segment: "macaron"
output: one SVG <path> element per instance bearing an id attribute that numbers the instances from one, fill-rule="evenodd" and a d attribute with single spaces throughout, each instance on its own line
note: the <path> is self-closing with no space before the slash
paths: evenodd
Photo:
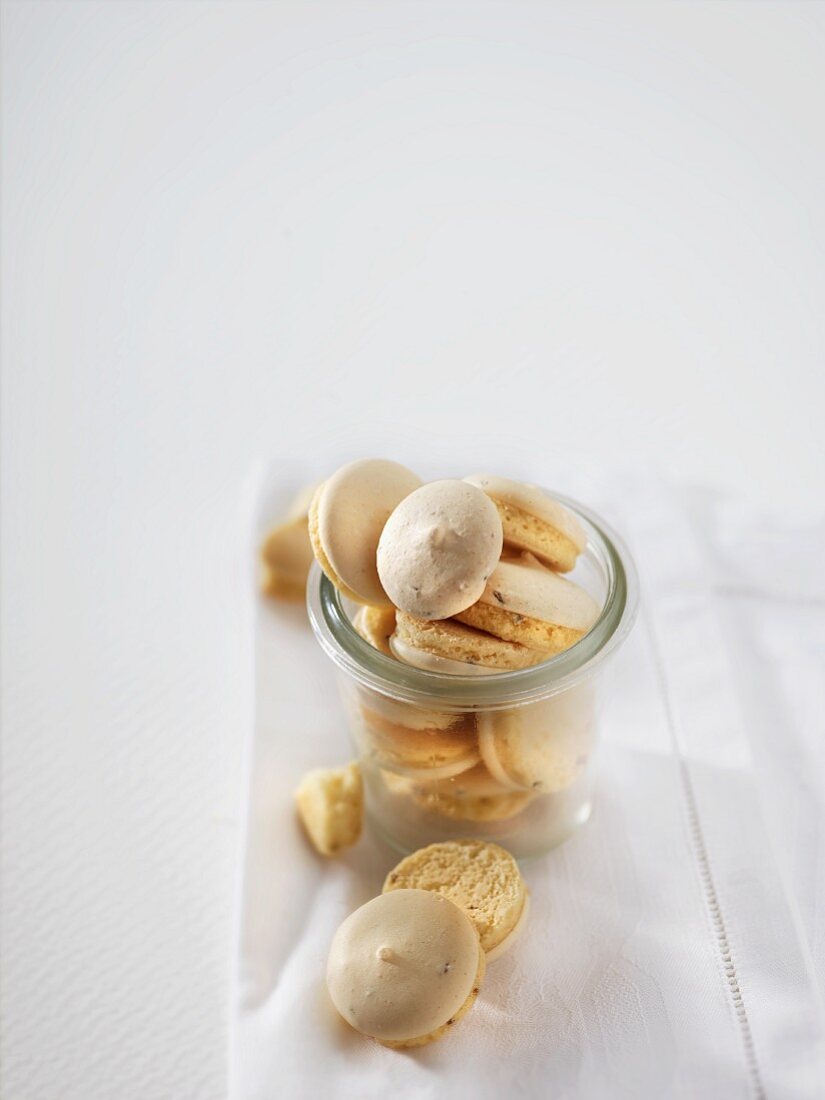
<path id="1" fill-rule="evenodd" d="M 574 568 L 578 555 L 585 549 L 587 538 L 581 523 L 568 509 L 534 485 L 496 476 L 483 474 L 467 476 L 464 480 L 485 492 L 497 507 L 502 522 L 505 545 L 519 549 L 530 551 L 561 572 L 568 572 Z"/>
<path id="2" fill-rule="evenodd" d="M 320 486 L 309 508 L 309 533 L 315 557 L 330 580 L 348 597 L 362 603 L 388 607 L 392 603 L 381 584 L 376 565 L 377 546 L 385 523 L 398 504 L 422 483 L 418 476 L 398 463 L 380 459 L 362 459 L 342 467 Z"/>
<path id="3" fill-rule="evenodd" d="M 481 945 L 486 953 L 491 953 L 501 946 L 516 928 L 527 898 L 527 890 L 514 857 L 498 845 L 480 840 L 462 839 L 432 844 L 407 856 L 389 873 L 383 887 L 384 893 L 412 888 L 432 891 L 447 898 L 466 911 L 479 933 Z"/>
<path id="4" fill-rule="evenodd" d="M 349 916 L 339 927 L 333 939 L 327 964 L 327 986 L 334 1006 L 347 1023 L 357 1031 L 391 1048 L 420 1047 L 439 1038 L 454 1026 L 471 1007 L 477 997 L 487 962 L 475 926 L 463 909 L 441 894 L 421 889 L 399 889 L 372 899 Z"/>
<path id="5" fill-rule="evenodd" d="M 393 720 L 377 710 L 364 706 L 362 710 L 362 720 L 356 734 L 366 755 L 381 767 L 414 778 L 442 779 L 457 775 L 478 763 L 480 759 L 473 721 L 458 715 L 452 727 L 421 726 L 417 728 L 407 723 L 414 720 L 414 707 L 404 712 L 404 724 Z M 427 712 L 422 712 L 422 721 L 426 721 Z"/>
<path id="6" fill-rule="evenodd" d="M 586 590 L 552 571 L 516 561 L 501 561 L 491 575 L 478 602 L 455 617 L 461 622 L 501 639 L 536 650 L 544 651 L 544 659 L 565 650 L 581 639 L 597 620 L 600 612 L 599 606 Z"/>
<path id="7" fill-rule="evenodd" d="M 537 793 L 555 793 L 570 786 L 586 766 L 595 737 L 595 707 L 592 690 L 582 686 L 538 703 L 507 711 L 486 712 L 478 715 L 479 751 L 489 773 L 504 786 L 517 790 L 530 790 Z"/>
<path id="8" fill-rule="evenodd" d="M 382 531 L 377 550 L 377 568 L 381 584 L 396 607 L 420 619 L 429 620 L 446 619 L 474 603 L 479 597 L 500 556 L 503 543 L 502 525 L 496 506 L 483 491 L 461 480 L 441 480 L 424 485 L 407 495 L 393 511 Z"/>
<path id="9" fill-rule="evenodd" d="M 436 621 L 421 620 L 400 611 L 397 614 L 396 629 L 390 640 L 391 649 L 398 656 L 398 644 L 451 661 L 480 666 L 496 671 L 526 668 L 547 659 L 547 652 L 485 633 L 455 619 Z"/>

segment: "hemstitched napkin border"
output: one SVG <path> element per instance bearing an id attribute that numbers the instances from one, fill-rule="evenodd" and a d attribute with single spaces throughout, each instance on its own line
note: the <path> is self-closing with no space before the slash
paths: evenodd
<path id="1" fill-rule="evenodd" d="M 682 794 L 685 824 L 719 964 L 720 977 L 740 1036 L 743 1071 L 755 1100 L 772 1095 L 795 1096 L 794 1082 L 804 1091 L 807 1082 L 825 1079 L 825 1027 L 806 949 L 800 934 L 793 903 L 783 890 L 756 794 L 750 749 L 731 682 L 727 655 L 715 612 L 709 578 L 687 518 L 665 491 L 636 483 L 627 496 L 628 510 L 633 517 L 634 551 L 643 581 L 641 625 L 648 635 L 665 705 Z M 747 820 L 731 820 L 718 782 L 719 765 L 730 768 L 731 782 L 747 778 L 752 811 Z M 745 919 L 747 902 L 758 904 L 763 918 L 763 935 L 753 936 Z M 769 945 L 783 961 L 767 981 L 765 964 L 754 953 Z M 764 926 L 773 932 L 773 944 L 765 944 Z M 741 790 L 736 805 L 741 809 Z"/>

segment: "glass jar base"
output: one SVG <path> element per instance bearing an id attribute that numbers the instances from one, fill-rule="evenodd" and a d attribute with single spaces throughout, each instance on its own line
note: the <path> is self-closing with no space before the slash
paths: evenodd
<path id="1" fill-rule="evenodd" d="M 449 821 L 430 813 L 414 815 L 407 812 L 388 815 L 386 806 L 376 806 L 368 791 L 367 818 L 369 827 L 396 852 L 406 855 L 431 843 L 466 838 L 485 840 L 501 845 L 520 862 L 544 855 L 562 843 L 588 821 L 592 813 L 593 799 L 590 791 L 582 798 L 582 792 L 571 790 L 537 796 L 532 805 L 508 822 L 489 822 Z"/>

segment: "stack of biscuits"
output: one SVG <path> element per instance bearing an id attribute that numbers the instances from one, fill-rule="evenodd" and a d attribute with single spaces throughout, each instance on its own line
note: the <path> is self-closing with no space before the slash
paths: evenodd
<path id="1" fill-rule="evenodd" d="M 520 933 L 528 916 L 529 896 L 517 864 L 510 853 L 495 844 L 467 839 L 434 844 L 406 856 L 387 876 L 382 894 L 359 908 L 342 923 L 333 938 L 327 966 L 327 985 L 335 1008 L 355 1030 L 391 1048 L 419 1047 L 443 1036 L 470 1010 L 478 995 L 488 965 L 510 948 Z"/>
<path id="2" fill-rule="evenodd" d="M 534 667 L 576 644 L 595 623 L 601 610 L 591 594 L 568 578 L 586 544 L 586 533 L 572 512 L 534 486 L 486 474 L 423 484 L 416 474 L 395 462 L 367 458 L 346 465 L 317 487 L 306 511 L 310 546 L 322 570 L 351 605 L 354 629 L 381 657 L 430 671 L 463 676 L 487 676 Z M 424 705 L 352 683 L 348 688 L 350 717 L 358 741 L 364 777 L 374 797 L 442 823 L 495 823 L 497 827 L 521 814 L 539 795 L 556 793 L 571 785 L 586 763 L 593 734 L 593 699 L 587 686 L 525 706 L 503 709 L 462 709 L 447 703 L 448 692 L 434 693 Z"/>

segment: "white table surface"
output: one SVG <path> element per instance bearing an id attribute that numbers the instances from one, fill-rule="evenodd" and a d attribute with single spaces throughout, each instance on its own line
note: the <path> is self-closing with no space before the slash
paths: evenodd
<path id="1" fill-rule="evenodd" d="M 821 4 L 48 3 L 5 3 L 3 17 L 2 724 L 3 728 L 2 1089 L 4 1100 L 224 1097 L 228 984 L 243 744 L 252 668 L 240 585 L 243 483 L 255 458 L 283 460 L 286 477 L 366 453 L 551 477 L 554 462 L 640 467 L 799 515 L 822 503 L 825 123 L 821 86 L 825 9 Z"/>

